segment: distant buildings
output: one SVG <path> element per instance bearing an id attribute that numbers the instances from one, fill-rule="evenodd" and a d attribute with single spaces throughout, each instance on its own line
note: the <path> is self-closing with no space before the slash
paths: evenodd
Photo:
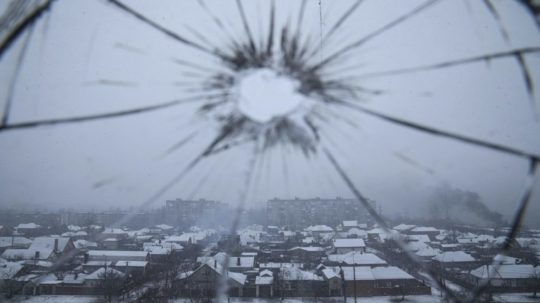
<path id="1" fill-rule="evenodd" d="M 206 223 L 210 223 L 214 226 L 216 222 L 220 222 L 219 218 L 227 207 L 224 203 L 216 201 L 203 199 L 197 200 L 187 200 L 177 199 L 175 200 L 168 200 L 163 210 L 163 213 L 165 217 L 165 221 L 173 225 L 181 227 L 200 226 L 209 225 Z"/>
<path id="2" fill-rule="evenodd" d="M 318 198 L 310 199 L 275 199 L 267 201 L 267 217 L 269 225 L 286 226 L 293 228 L 302 228 L 314 225 L 321 225 L 336 226 L 346 220 L 356 220 L 362 222 L 367 222 L 371 219 L 360 202 L 354 199 L 345 199 L 339 198 L 327 199 Z"/>

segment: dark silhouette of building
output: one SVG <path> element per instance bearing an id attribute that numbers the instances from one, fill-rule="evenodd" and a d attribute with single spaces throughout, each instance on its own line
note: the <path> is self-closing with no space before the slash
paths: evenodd
<path id="1" fill-rule="evenodd" d="M 209 225 L 215 227 L 215 222 L 221 222 L 220 217 L 228 210 L 224 203 L 216 201 L 203 199 L 197 200 L 187 200 L 177 199 L 175 200 L 167 200 L 164 209 L 164 215 L 168 223 L 183 228 L 194 226 L 204 226 Z"/>

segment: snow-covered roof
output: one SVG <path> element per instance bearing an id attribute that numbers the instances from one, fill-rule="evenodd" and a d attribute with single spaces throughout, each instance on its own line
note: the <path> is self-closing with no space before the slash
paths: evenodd
<path id="1" fill-rule="evenodd" d="M 367 236 L 367 232 L 364 230 L 358 229 L 360 228 L 353 227 L 346 233 L 349 235 L 355 235 L 359 237 L 363 237 Z"/>
<path id="2" fill-rule="evenodd" d="M 288 250 L 290 251 L 297 250 L 301 250 L 309 252 L 323 252 L 326 250 L 322 247 L 313 246 L 305 247 L 301 247 L 297 246 L 292 248 Z"/>
<path id="3" fill-rule="evenodd" d="M 255 258 L 252 256 L 242 256 L 238 257 L 234 256 L 230 256 L 228 259 L 228 268 L 253 268 L 255 263 Z M 213 263 L 215 259 L 221 265 L 225 264 L 227 257 L 226 253 L 221 252 L 211 257 L 197 257 L 197 261 L 201 263 Z"/>
<path id="4" fill-rule="evenodd" d="M 70 240 L 70 238 L 64 237 L 37 237 L 39 238 L 35 238 L 29 248 L 29 249 L 42 251 L 52 249 L 54 249 L 55 243 L 55 242 L 59 243 L 57 248 L 59 252 L 62 252 L 66 247 Z"/>
<path id="5" fill-rule="evenodd" d="M 158 246 L 148 246 L 144 248 L 145 251 L 150 253 L 150 255 L 167 255 L 171 253 L 171 249 L 170 249 L 166 247 Z"/>
<path id="6" fill-rule="evenodd" d="M 349 265 L 384 265 L 388 263 L 374 254 L 370 253 L 351 252 L 344 254 L 333 254 L 328 256 L 329 261 L 341 263 L 342 262 Z"/>
<path id="7" fill-rule="evenodd" d="M 244 285 L 247 279 L 247 277 L 245 274 L 234 272 L 228 272 L 228 277 L 233 280 L 237 282 L 242 285 Z"/>
<path id="8" fill-rule="evenodd" d="M 267 269 L 265 269 L 261 271 L 258 276 L 265 277 L 271 277 L 273 276 L 273 272 Z"/>
<path id="9" fill-rule="evenodd" d="M 41 225 L 34 223 L 21 223 L 16 226 L 15 225 L 15 229 L 34 229 L 41 228 Z"/>
<path id="10" fill-rule="evenodd" d="M 422 250 L 429 249 L 430 247 L 429 245 L 423 242 L 415 241 L 411 241 L 413 242 L 407 242 L 406 245 L 405 244 L 407 250 L 411 252 L 416 252 Z"/>
<path id="11" fill-rule="evenodd" d="M 478 242 L 473 238 L 457 238 L 456 241 L 460 244 L 474 244 Z"/>
<path id="12" fill-rule="evenodd" d="M 503 255 L 501 254 L 497 254 L 493 259 L 493 261 L 501 264 L 508 265 L 518 264 L 521 263 L 521 259 L 516 258 L 508 256 Z"/>
<path id="13" fill-rule="evenodd" d="M 330 268 L 323 268 L 322 271 L 324 278 L 328 280 L 336 277 L 340 278 L 339 274 L 335 272 L 335 271 Z"/>
<path id="14" fill-rule="evenodd" d="M 333 230 L 334 229 L 326 225 L 312 225 L 314 226 L 310 226 L 305 229 L 306 231 L 315 232 L 332 232 Z"/>
<path id="15" fill-rule="evenodd" d="M 95 267 L 99 266 L 102 267 L 107 266 L 111 266 L 113 262 L 111 261 L 106 261 L 102 260 L 102 261 L 97 260 L 95 261 L 88 261 L 82 265 L 85 266 L 90 266 Z"/>
<path id="16" fill-rule="evenodd" d="M 276 269 L 286 267 L 292 267 L 303 268 L 303 264 L 301 263 L 297 263 L 283 262 L 285 263 L 279 262 L 268 262 L 266 263 L 261 263 L 259 264 L 259 268 L 269 268 Z"/>
<path id="17" fill-rule="evenodd" d="M 10 260 L 21 260 L 34 259 L 36 255 L 36 250 L 26 249 L 7 249 L 2 253 L 1 257 Z M 38 260 L 39 259 L 46 259 L 51 255 L 52 251 L 52 249 L 50 249 L 46 251 L 44 250 L 38 252 L 40 252 Z"/>
<path id="18" fill-rule="evenodd" d="M 224 267 L 218 262 L 215 262 L 211 260 L 209 260 L 209 261 L 202 265 L 196 270 L 188 275 L 186 277 L 206 266 L 215 271 L 217 274 L 222 275 L 225 271 Z M 244 285 L 247 279 L 247 276 L 241 273 L 231 272 L 232 271 L 227 271 L 227 276 L 234 281 L 242 285 Z"/>
<path id="19" fill-rule="evenodd" d="M 17 236 L 15 237 L 0 237 L 0 248 L 6 247 L 17 246 L 29 246 L 32 242 L 33 241 L 24 237 Z"/>
<path id="20" fill-rule="evenodd" d="M 123 230 L 119 228 L 105 228 L 102 233 L 105 234 L 113 234 L 117 235 L 128 234 L 128 232 Z"/>
<path id="21" fill-rule="evenodd" d="M 401 269 L 397 267 L 393 266 L 389 266 L 387 267 L 375 267 L 371 268 L 371 271 L 373 275 L 376 280 L 382 280 L 403 279 L 414 279 L 413 277 Z"/>
<path id="22" fill-rule="evenodd" d="M 345 220 L 347 221 L 343 221 L 343 227 L 357 227 L 358 225 L 358 224 L 357 220 Z"/>
<path id="23" fill-rule="evenodd" d="M 281 271 L 281 275 L 280 277 L 284 280 L 290 280 L 288 281 L 297 280 L 301 280 L 320 281 L 324 279 L 312 272 L 303 270 L 299 268 L 293 267 L 283 267 L 279 270 Z"/>
<path id="24" fill-rule="evenodd" d="M 441 251 L 428 246 L 428 247 L 423 248 L 415 252 L 415 254 L 421 257 L 433 257 L 441 253 Z"/>
<path id="25" fill-rule="evenodd" d="M 535 275 L 535 269 L 533 265 L 527 264 L 515 264 L 511 265 L 501 265 L 497 268 L 493 266 L 484 265 L 471 271 L 471 275 L 472 275 L 478 278 L 487 278 L 489 277 L 497 279 L 497 278 L 504 279 L 523 279 L 530 278 Z"/>
<path id="26" fill-rule="evenodd" d="M 432 258 L 435 260 L 443 263 L 460 262 L 473 262 L 477 260 L 469 254 L 468 254 L 462 251 L 446 251 L 448 252 L 443 252 Z"/>
<path id="27" fill-rule="evenodd" d="M 94 248 L 98 247 L 98 244 L 95 242 L 88 241 L 86 240 L 80 239 L 73 242 L 75 247 L 78 249 L 85 248 L 93 247 Z"/>
<path id="28" fill-rule="evenodd" d="M 416 227 L 416 225 L 398 224 L 400 225 L 395 226 L 393 229 L 397 231 L 403 231 L 410 230 Z"/>
<path id="29" fill-rule="evenodd" d="M 0 280 L 7 279 L 12 279 L 24 266 L 20 263 L 22 262 L 9 262 L 2 260 L 0 260 Z"/>
<path id="30" fill-rule="evenodd" d="M 82 228 L 80 226 L 74 225 L 68 225 L 67 228 L 69 231 L 80 231 Z"/>
<path id="31" fill-rule="evenodd" d="M 406 238 L 407 240 L 412 241 L 417 241 L 427 243 L 431 242 L 431 241 L 428 235 L 424 234 L 420 234 L 418 235 L 407 235 Z"/>
<path id="32" fill-rule="evenodd" d="M 63 283 L 70 284 L 83 284 L 85 280 L 86 276 L 86 274 L 80 273 L 78 274 L 66 274 L 63 279 Z"/>
<path id="33" fill-rule="evenodd" d="M 115 267 L 143 267 L 147 266 L 148 262 L 146 261 L 128 261 L 120 260 L 122 261 L 118 261 L 115 263 Z"/>
<path id="34" fill-rule="evenodd" d="M 394 266 L 373 267 L 365 266 L 361 266 L 357 267 L 343 267 L 344 277 L 346 281 L 357 280 L 402 280 L 404 279 L 408 280 L 415 278 L 413 277 L 399 268 Z M 334 268 L 334 272 L 335 271 L 339 272 L 339 268 Z"/>
<path id="35" fill-rule="evenodd" d="M 116 276 L 123 277 L 124 275 L 125 274 L 115 269 L 111 268 L 110 267 L 106 269 L 103 267 L 102 267 L 84 277 L 88 280 L 99 280 L 104 278 L 105 273 L 107 273 L 107 275 L 112 274 Z"/>
<path id="36" fill-rule="evenodd" d="M 306 238 L 302 239 L 302 243 L 309 244 L 315 243 L 316 241 L 314 237 L 304 237 Z"/>
<path id="37" fill-rule="evenodd" d="M 257 276 L 255 280 L 255 285 L 271 285 L 273 282 L 274 278 L 271 276 Z"/>
<path id="38" fill-rule="evenodd" d="M 432 227 L 427 227 L 419 226 L 411 229 L 411 232 L 440 232 L 440 230 L 436 228 Z"/>
<path id="39" fill-rule="evenodd" d="M 344 267 L 340 269 L 343 270 L 344 278 L 346 281 L 361 280 L 375 280 L 371 271 L 371 267 L 367 266 L 360 266 L 356 267 Z M 338 272 L 339 272 L 340 268 L 335 268 L 334 270 Z"/>
<path id="40" fill-rule="evenodd" d="M 364 240 L 359 238 L 349 238 L 347 239 L 335 239 L 334 242 L 334 247 L 337 248 L 361 248 L 366 246 Z"/>
<path id="41" fill-rule="evenodd" d="M 162 230 L 169 230 L 174 228 L 175 227 L 165 224 L 161 224 L 154 226 Z"/>
<path id="42" fill-rule="evenodd" d="M 190 241 L 190 239 L 192 243 L 196 243 L 205 239 L 209 235 L 203 231 L 200 232 L 195 232 L 183 233 L 183 234 L 178 236 L 178 235 L 166 237 L 163 241 L 165 242 L 169 242 L 186 243 Z"/>
<path id="43" fill-rule="evenodd" d="M 90 257 L 138 257 L 145 258 L 148 256 L 148 252 L 144 251 L 127 251 L 107 250 L 91 250 L 87 252 Z"/>

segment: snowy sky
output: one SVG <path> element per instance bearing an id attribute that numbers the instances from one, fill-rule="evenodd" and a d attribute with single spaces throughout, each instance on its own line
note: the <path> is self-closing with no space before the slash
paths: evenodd
<path id="1" fill-rule="evenodd" d="M 216 137 L 218 124 L 211 118 L 197 113 L 199 104 L 193 102 L 159 111 L 113 119 L 0 132 L 0 206 L 58 207 L 88 210 L 121 207 L 159 207 L 167 199 L 207 198 L 237 204 L 245 190 L 245 179 L 250 163 L 255 163 L 254 177 L 247 191 L 247 206 L 257 206 L 271 198 L 353 196 L 320 152 L 308 157 L 289 146 L 277 146 L 253 158 L 253 145 L 244 145 L 205 159 L 173 186 L 150 203 L 144 203 L 190 163 Z M 177 42 L 104 1 L 56 1 L 49 17 L 41 20 L 34 29 L 23 65 L 16 83 L 9 123 L 111 112 L 195 96 L 199 92 L 187 93 L 175 83 L 198 79 L 171 60 L 178 59 L 215 69 L 222 65 L 215 58 Z M 445 183 L 467 190 L 478 192 L 489 207 L 510 217 L 517 206 L 527 173 L 528 162 L 522 158 L 397 126 L 348 109 L 335 108 L 321 125 L 321 144 L 332 151 L 360 190 L 383 207 L 384 213 L 415 215 L 436 185 Z M 532 153 L 540 154 L 540 123 L 535 117 L 519 65 L 514 58 L 501 58 L 443 69 L 383 77 L 359 78 L 357 84 L 385 92 L 380 95 L 365 95 L 360 102 L 367 108 L 455 133 L 522 149 Z M 510 1 L 494 1 L 509 37 L 506 42 L 495 18 L 480 1 L 443 0 L 414 17 L 373 39 L 344 58 L 345 63 L 327 71 L 335 78 L 361 76 L 376 72 L 426 65 L 527 47 L 540 47 L 540 36 L 534 22 L 520 5 Z M 245 34 L 235 1 L 204 1 L 209 10 L 225 22 L 220 29 L 198 3 L 194 1 L 125 1 L 132 7 L 163 26 L 194 40 L 227 47 L 227 34 L 241 39 Z M 423 1 L 372 1 L 361 4 L 333 37 L 324 43 L 313 60 L 322 60 L 341 47 L 362 38 L 420 5 Z M 242 1 L 254 37 L 260 37 L 268 31 L 270 1 Z M 322 36 L 351 6 L 354 1 L 326 1 L 322 0 Z M 1 97 L 5 100 L 5 89 L 13 75 L 14 64 L 24 39 L 20 39 L 0 60 Z M 308 1 L 301 32 L 311 34 L 317 46 L 321 30 L 318 1 Z M 296 22 L 301 1 L 277 0 L 276 5 L 277 26 Z M 540 213 L 540 182 L 536 181 L 528 222 L 535 223 Z M 535 53 L 524 56 L 535 84 L 540 78 L 540 57 Z M 171 153 L 165 151 L 186 137 L 191 141 Z M 200 40 L 195 31 L 202 34 L 208 41 Z M 540 109 L 540 100 L 533 100 Z"/>

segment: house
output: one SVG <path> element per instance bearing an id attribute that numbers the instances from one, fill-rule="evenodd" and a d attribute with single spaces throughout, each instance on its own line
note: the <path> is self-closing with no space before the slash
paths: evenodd
<path id="1" fill-rule="evenodd" d="M 145 274 L 146 274 L 148 263 L 147 261 L 118 261 L 114 264 L 113 268 L 125 274 L 130 275 L 136 275 L 141 276 Z"/>
<path id="2" fill-rule="evenodd" d="M 32 241 L 32 240 L 29 239 L 24 237 L 16 236 L 12 236 L 10 237 L 0 237 L 0 253 L 2 253 L 5 249 L 12 248 L 17 248 L 22 249 L 27 248 L 31 245 Z"/>
<path id="3" fill-rule="evenodd" d="M 95 242 L 90 241 L 86 240 L 81 239 L 73 241 L 73 243 L 76 249 L 77 249 L 80 251 L 87 251 L 91 249 L 95 249 L 98 248 L 98 244 Z"/>
<path id="4" fill-rule="evenodd" d="M 400 224 L 393 228 L 394 230 L 399 232 L 402 233 L 407 233 L 411 230 L 416 227 L 416 225 Z"/>
<path id="5" fill-rule="evenodd" d="M 325 266 L 321 266 L 319 269 L 323 278 L 327 284 L 328 292 L 327 296 L 333 297 L 342 296 L 343 292 L 343 279 L 342 281 L 343 272 L 341 269 L 337 272 L 330 268 L 326 268 Z"/>
<path id="6" fill-rule="evenodd" d="M 324 264 L 328 266 L 371 266 L 369 267 L 378 266 L 386 266 L 387 262 L 374 254 L 370 253 L 365 253 L 353 251 L 345 254 L 330 254 Z"/>
<path id="7" fill-rule="evenodd" d="M 124 273 L 121 272 L 113 268 L 103 267 L 89 274 L 84 277 L 84 285 L 85 287 L 96 288 L 100 288 L 100 284 L 102 281 L 114 276 L 115 277 L 125 277 Z"/>
<path id="8" fill-rule="evenodd" d="M 219 264 L 223 266 L 228 260 L 228 270 L 235 272 L 244 272 L 252 270 L 255 266 L 255 258 L 252 256 L 227 256 L 227 254 L 221 252 L 211 257 L 198 257 L 197 262 L 202 264 L 207 263 L 212 263 L 215 261 Z"/>
<path id="9" fill-rule="evenodd" d="M 432 241 L 430 237 L 426 234 L 415 234 L 413 235 L 407 235 L 404 237 L 406 242 L 411 242 L 416 241 L 424 243 L 429 243 Z"/>
<path id="10" fill-rule="evenodd" d="M 365 240 L 366 240 L 368 235 L 366 231 L 365 230 L 353 227 L 354 228 L 349 229 L 346 234 L 347 238 L 361 238 Z"/>
<path id="11" fill-rule="evenodd" d="M 326 252 L 323 247 L 315 246 L 311 246 L 303 247 L 297 246 L 299 247 L 294 247 L 288 250 L 289 254 L 293 261 L 299 261 L 305 263 L 319 263 L 322 257 L 326 256 Z"/>
<path id="12" fill-rule="evenodd" d="M 334 232 L 334 230 L 330 227 L 326 225 L 313 225 L 306 228 L 305 227 L 305 231 L 313 235 L 313 236 L 317 236 L 321 237 L 326 234 L 333 234 Z"/>
<path id="13" fill-rule="evenodd" d="M 345 282 L 345 294 L 348 296 L 363 296 L 383 296 L 406 295 L 427 295 L 431 294 L 431 288 L 422 282 L 413 277 L 399 268 L 394 266 L 385 266 L 375 267 L 361 266 L 359 267 L 350 267 L 334 268 L 335 272 L 343 271 L 343 278 Z"/>
<path id="14" fill-rule="evenodd" d="M 36 294 L 45 295 L 101 295 L 108 291 L 113 290 L 120 294 L 122 281 L 125 277 L 125 274 L 112 268 L 102 267 L 89 274 L 79 273 L 71 273 L 67 274 L 61 279 L 54 277 L 32 282 L 37 286 Z M 108 286 L 108 290 L 104 287 L 104 283 L 110 283 Z"/>
<path id="15" fill-rule="evenodd" d="M 149 253 L 145 251 L 118 251 L 96 250 L 91 250 L 87 252 L 88 256 L 88 261 L 149 261 Z"/>
<path id="16" fill-rule="evenodd" d="M 11 262 L 0 259 L 0 289 L 10 293 L 7 294 L 10 295 L 17 291 L 20 286 L 18 284 L 15 279 L 23 270 L 24 265 L 20 262 Z"/>
<path id="17" fill-rule="evenodd" d="M 266 269 L 264 270 L 263 270 L 257 275 L 255 279 L 256 291 L 256 297 L 273 297 L 274 295 L 274 291 L 273 284 L 274 280 L 272 271 Z"/>
<path id="18" fill-rule="evenodd" d="M 102 238 L 105 239 L 116 239 L 117 241 L 121 241 L 127 239 L 128 237 L 128 232 L 125 231 L 119 228 L 105 228 L 102 232 Z"/>
<path id="19" fill-rule="evenodd" d="M 431 240 L 436 240 L 436 236 L 440 235 L 440 230 L 436 228 L 432 227 L 427 227 L 417 226 L 406 232 L 405 233 L 409 235 L 428 235 Z"/>
<path id="20" fill-rule="evenodd" d="M 441 268 L 449 268 L 466 269 L 470 269 L 475 268 L 478 264 L 477 260 L 469 254 L 462 251 L 447 251 L 441 253 L 437 255 L 432 258 L 434 264 Z"/>
<path id="21" fill-rule="evenodd" d="M 176 287 L 182 296 L 194 297 L 211 298 L 215 297 L 218 283 L 220 283 L 220 279 L 226 279 L 229 286 L 229 296 L 235 297 L 239 297 L 243 296 L 244 285 L 246 284 L 247 276 L 241 273 L 229 271 L 225 271 L 224 267 L 216 260 L 209 260 L 209 262 L 203 264 L 193 271 L 182 272 L 177 276 Z"/>
<path id="22" fill-rule="evenodd" d="M 349 238 L 345 239 L 335 239 L 333 245 L 336 252 L 336 253 L 341 254 L 347 253 L 352 251 L 365 252 L 366 246 L 364 240 L 359 238 Z"/>
<path id="23" fill-rule="evenodd" d="M 276 289 L 282 297 L 309 297 L 326 296 L 328 292 L 327 288 L 327 284 L 323 277 L 313 272 L 300 269 L 296 267 L 281 267 L 277 275 L 274 280 Z"/>
<path id="24" fill-rule="evenodd" d="M 495 292 L 499 291 L 503 292 L 525 292 L 534 291 L 535 288 L 538 288 L 538 280 L 540 276 L 540 268 L 529 264 L 503 264 L 498 266 L 488 265 L 481 266 L 471 271 L 469 276 L 469 280 L 474 287 L 489 282 L 490 290 Z"/>
<path id="25" fill-rule="evenodd" d="M 15 232 L 19 235 L 23 235 L 27 237 L 34 237 L 43 235 L 45 232 L 47 230 L 40 225 L 35 223 L 21 223 L 14 227 Z"/>
<path id="26" fill-rule="evenodd" d="M 358 223 L 358 221 L 356 220 L 344 220 L 340 226 L 342 231 L 348 231 L 353 228 L 360 229 L 365 229 L 367 228 L 367 224 L 363 223 Z"/>
<path id="27" fill-rule="evenodd" d="M 75 249 L 73 242 L 69 238 L 41 237 L 37 237 L 27 249 L 6 249 L 2 254 L 2 258 L 9 260 L 30 260 L 53 261 L 59 257 L 68 253 Z"/>
<path id="28" fill-rule="evenodd" d="M 93 272 L 103 267 L 112 267 L 115 262 L 111 261 L 106 261 L 98 260 L 100 261 L 93 260 L 95 261 L 85 261 L 82 265 L 83 271 L 89 273 Z"/>
<path id="29" fill-rule="evenodd" d="M 429 246 L 428 246 L 414 252 L 414 254 L 420 258 L 423 262 L 431 262 L 431 261 L 433 258 L 441 253 L 441 251 L 437 249 L 435 249 Z"/>

